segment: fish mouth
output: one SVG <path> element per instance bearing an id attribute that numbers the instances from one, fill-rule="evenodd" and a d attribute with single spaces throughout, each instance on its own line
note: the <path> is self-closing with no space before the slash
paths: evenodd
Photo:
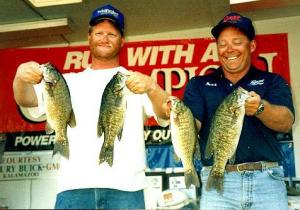
<path id="1" fill-rule="evenodd" d="M 43 78 L 44 82 L 48 84 L 53 84 L 57 83 L 57 81 L 50 78 L 44 75 Z"/>
<path id="2" fill-rule="evenodd" d="M 45 83 L 52 84 L 54 84 L 56 82 L 52 80 L 44 77 L 44 79 L 43 79 Z"/>
<path id="3" fill-rule="evenodd" d="M 168 108 L 169 106 L 171 110 L 174 110 L 175 109 L 174 106 L 179 99 L 175 96 L 170 96 L 167 100 L 166 105 L 167 103 Z"/>
<path id="4" fill-rule="evenodd" d="M 122 77 L 127 79 L 129 76 L 129 74 L 127 74 L 124 72 L 122 72 L 118 71 L 118 74 L 122 76 Z"/>
<path id="5" fill-rule="evenodd" d="M 118 80 L 117 85 L 114 85 L 114 91 L 112 92 L 119 92 L 123 90 L 126 86 L 126 81 L 129 75 L 125 73 L 118 71 L 117 73 L 120 77 L 116 80 Z"/>
<path id="6" fill-rule="evenodd" d="M 46 72 L 47 68 L 45 64 L 41 64 L 40 66 L 39 64 L 39 68 L 42 72 L 43 76 L 43 80 L 44 82 L 49 84 L 50 82 L 50 84 L 54 83 L 52 79 L 51 81 L 51 79 L 47 77 Z"/>
<path id="7" fill-rule="evenodd" d="M 125 85 L 118 87 L 113 90 L 114 93 L 118 93 L 122 91 L 125 87 Z"/>

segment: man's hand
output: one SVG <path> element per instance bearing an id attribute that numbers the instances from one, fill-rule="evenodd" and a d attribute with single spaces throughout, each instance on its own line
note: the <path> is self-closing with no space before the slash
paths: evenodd
<path id="1" fill-rule="evenodd" d="M 127 88 L 132 92 L 136 94 L 148 93 L 150 91 L 154 90 L 156 85 L 155 83 L 150 76 L 142 74 L 143 73 L 137 72 L 129 71 L 128 80 L 127 78 L 126 84 Z"/>
<path id="2" fill-rule="evenodd" d="M 170 108 L 167 104 L 167 99 L 169 95 L 169 94 L 160 87 L 150 76 L 142 74 L 143 73 L 137 72 L 129 71 L 128 76 L 126 83 L 127 88 L 131 91 L 136 94 L 141 94 L 146 93 L 148 96 L 152 104 L 154 112 L 155 112 L 156 116 L 162 119 L 168 120 L 170 116 Z"/>
<path id="3" fill-rule="evenodd" d="M 251 97 L 248 98 L 245 102 L 245 114 L 249 116 L 254 116 L 260 104 L 262 99 L 261 99 L 260 95 L 259 95 L 253 91 L 249 92 L 251 96 Z"/>
<path id="4" fill-rule="evenodd" d="M 22 81 L 26 83 L 32 84 L 36 84 L 40 83 L 43 77 L 42 72 L 39 67 L 39 64 L 33 61 L 29 61 L 31 62 L 24 63 L 18 66 L 15 78 Z"/>
<path id="5" fill-rule="evenodd" d="M 39 64 L 35 62 L 31 61 L 22 64 L 18 66 L 15 77 L 13 83 L 14 98 L 18 105 L 26 107 L 33 107 L 38 105 L 38 103 L 36 95 L 34 90 L 33 85 L 41 82 L 43 77 L 42 72 L 39 67 Z"/>

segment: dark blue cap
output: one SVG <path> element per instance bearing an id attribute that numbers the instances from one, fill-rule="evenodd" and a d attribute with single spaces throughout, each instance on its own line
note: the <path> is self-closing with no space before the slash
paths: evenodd
<path id="1" fill-rule="evenodd" d="M 239 29 L 247 36 L 250 41 L 254 39 L 255 35 L 255 32 L 251 19 L 248 18 L 241 15 L 237 13 L 232 12 L 225 16 L 217 25 L 212 28 L 211 32 L 213 36 L 217 39 L 220 33 L 227 27 L 231 26 L 235 27 Z"/>
<path id="2" fill-rule="evenodd" d="M 110 5 L 106 5 L 104 6 L 103 6 L 94 10 L 90 19 L 89 25 L 92 26 L 96 25 L 99 21 L 104 19 L 108 19 L 116 23 L 122 35 L 124 32 L 124 15 L 118 10 L 112 6 Z"/>

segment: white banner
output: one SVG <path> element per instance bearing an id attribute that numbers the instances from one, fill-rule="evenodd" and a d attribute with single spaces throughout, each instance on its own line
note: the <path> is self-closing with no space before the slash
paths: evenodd
<path id="1" fill-rule="evenodd" d="M 3 157 L 3 161 L 0 165 L 0 180 L 10 180 L 31 179 L 54 178 L 57 178 L 58 172 L 60 165 L 59 161 L 60 157 L 57 155 L 52 158 L 52 151 L 46 151 L 44 152 L 33 152 L 35 153 L 29 152 L 17 152 L 5 153 Z"/>

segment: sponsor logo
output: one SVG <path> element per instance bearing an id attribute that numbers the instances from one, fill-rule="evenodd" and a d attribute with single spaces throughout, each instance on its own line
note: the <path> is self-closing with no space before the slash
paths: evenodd
<path id="1" fill-rule="evenodd" d="M 237 22 L 241 20 L 241 16 L 237 15 L 235 16 L 226 16 L 223 21 L 223 23 L 230 22 Z"/>
<path id="2" fill-rule="evenodd" d="M 48 136 L 50 135 L 43 135 L 39 136 L 17 136 L 15 140 L 15 146 L 20 146 L 18 145 L 27 146 L 29 145 L 34 146 L 47 146 L 53 144 L 55 140 L 55 136 L 54 135 Z"/>
<path id="3" fill-rule="evenodd" d="M 111 15 L 117 18 L 118 18 L 118 16 L 119 14 L 112 10 L 108 9 L 101 9 L 103 10 L 98 10 L 98 13 L 101 15 Z"/>
<path id="4" fill-rule="evenodd" d="M 249 86 L 253 86 L 262 85 L 264 84 L 264 79 L 260 79 L 262 80 L 252 80 L 249 84 Z"/>
<path id="5" fill-rule="evenodd" d="M 5 152 L 22 151 L 35 151 L 48 150 L 52 150 L 55 140 L 55 135 L 54 133 L 49 135 L 47 134 L 43 131 L 39 131 L 35 132 L 22 132 L 10 133 L 6 133 L 7 137 L 7 139 L 5 143 Z"/>
<path id="6" fill-rule="evenodd" d="M 216 87 L 217 85 L 217 83 L 214 83 L 206 82 L 205 86 L 211 86 Z"/>

